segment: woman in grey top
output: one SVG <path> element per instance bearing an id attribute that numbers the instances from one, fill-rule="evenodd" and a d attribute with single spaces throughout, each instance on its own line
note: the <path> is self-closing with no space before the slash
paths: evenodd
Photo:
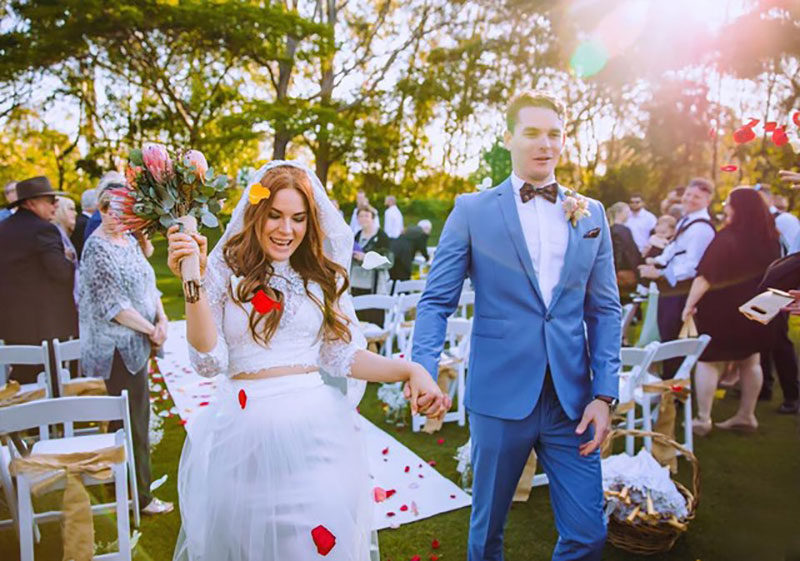
<path id="1" fill-rule="evenodd" d="M 148 429 L 150 410 L 148 378 L 148 365 L 152 346 L 159 347 L 166 341 L 167 319 L 156 285 L 154 272 L 134 237 L 124 231 L 116 218 L 109 212 L 112 195 L 106 190 L 99 195 L 98 206 L 103 224 L 87 239 L 82 253 L 79 315 L 81 346 L 81 367 L 84 375 L 104 377 L 108 395 L 120 395 L 124 389 L 128 392 L 139 504 L 144 514 L 157 514 L 172 511 L 172 504 L 153 498 L 150 492 L 151 479 Z M 112 424 L 108 430 L 114 431 L 122 427 Z"/>

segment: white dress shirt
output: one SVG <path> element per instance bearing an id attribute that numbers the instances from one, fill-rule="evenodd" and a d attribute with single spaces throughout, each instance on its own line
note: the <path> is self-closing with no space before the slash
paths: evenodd
<path id="1" fill-rule="evenodd" d="M 403 216 L 397 205 L 393 205 L 386 209 L 384 219 L 385 225 L 384 230 L 389 238 L 397 238 L 402 233 L 404 224 Z"/>
<path id="2" fill-rule="evenodd" d="M 716 234 L 715 230 L 708 224 L 696 224 L 691 226 L 667 245 L 662 254 L 655 258 L 655 262 L 665 267 L 662 274 L 671 286 L 675 286 L 677 282 L 694 278 L 697 274 L 696 270 L 708 246 Z M 706 209 L 702 209 L 686 215 L 679 220 L 676 226 L 676 232 L 679 232 L 682 226 L 697 219 L 711 219 Z"/>
<path id="3" fill-rule="evenodd" d="M 554 290 L 559 281 L 569 240 L 568 224 L 560 199 L 553 203 L 538 195 L 524 204 L 521 199 L 520 191 L 525 182 L 513 173 L 511 179 L 516 205 L 527 247 L 545 306 L 549 307 Z"/>
<path id="4" fill-rule="evenodd" d="M 359 232 L 362 228 L 357 218 L 358 207 L 357 205 L 354 209 L 351 217 L 350 226 L 354 234 Z M 380 229 L 381 226 L 379 214 L 375 218 L 376 228 Z"/>
<path id="5" fill-rule="evenodd" d="M 656 216 L 643 207 L 637 212 L 631 211 L 630 216 L 624 224 L 629 228 L 633 236 L 634 241 L 641 252 L 647 245 L 652 231 L 656 224 L 657 220 Z"/>
<path id="6" fill-rule="evenodd" d="M 788 212 L 780 212 L 776 207 L 771 206 L 769 210 L 775 219 L 775 224 L 780 236 L 780 241 L 782 248 L 782 253 L 785 254 L 791 253 L 800 232 L 800 220 L 795 216 Z"/>

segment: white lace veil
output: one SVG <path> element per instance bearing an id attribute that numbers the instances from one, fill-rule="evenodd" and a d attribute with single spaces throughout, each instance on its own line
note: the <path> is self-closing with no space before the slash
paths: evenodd
<path id="1" fill-rule="evenodd" d="M 303 170 L 306 174 L 311 185 L 324 240 L 323 247 L 325 255 L 349 272 L 352 255 L 354 234 L 329 198 L 325 189 L 318 177 L 308 166 L 295 161 L 274 160 L 266 164 L 251 174 L 241 198 L 233 212 L 232 217 L 222 236 L 209 255 L 209 264 L 219 261 L 221 266 L 225 261 L 223 250 L 227 241 L 242 230 L 244 222 L 244 215 L 249 203 L 249 193 L 252 185 L 260 182 L 267 171 L 280 166 L 288 166 Z M 350 294 L 348 291 L 339 300 L 340 309 L 350 320 L 350 332 L 353 343 L 360 349 L 365 349 L 367 344 L 359 326 Z M 366 387 L 366 382 L 348 377 L 347 382 L 348 401 L 355 406 L 361 399 Z"/>

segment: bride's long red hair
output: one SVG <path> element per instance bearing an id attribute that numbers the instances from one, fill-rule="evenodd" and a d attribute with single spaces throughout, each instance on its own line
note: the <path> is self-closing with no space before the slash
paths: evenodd
<path id="1" fill-rule="evenodd" d="M 276 273 L 265 250 L 265 227 L 276 194 L 283 189 L 295 189 L 304 197 L 307 213 L 307 227 L 305 236 L 296 250 L 290 257 L 290 264 L 302 277 L 309 296 L 322 311 L 323 317 L 321 336 L 327 340 L 338 339 L 350 342 L 351 336 L 348 326 L 350 320 L 339 311 L 338 302 L 349 286 L 347 271 L 324 254 L 323 247 L 324 235 L 321 228 L 311 185 L 305 171 L 291 166 L 278 166 L 267 171 L 259 182 L 270 191 L 270 196 L 255 205 L 250 204 L 245 211 L 243 229 L 229 239 L 223 249 L 224 259 L 235 275 L 243 277 L 234 296 L 239 302 L 249 302 L 258 290 L 263 290 L 270 298 L 284 304 L 285 294 L 268 286 L 268 281 Z M 283 312 L 283 304 L 279 308 L 262 315 L 254 309 L 249 314 L 249 325 L 253 338 L 257 341 L 267 344 L 276 331 Z M 317 282 L 322 289 L 323 302 L 308 290 L 308 282 Z"/>

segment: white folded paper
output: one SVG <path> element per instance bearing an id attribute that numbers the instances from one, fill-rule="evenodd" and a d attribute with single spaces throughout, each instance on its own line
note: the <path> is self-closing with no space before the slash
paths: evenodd
<path id="1" fill-rule="evenodd" d="M 371 251 L 366 253 L 362 262 L 362 267 L 367 270 L 371 270 L 376 268 L 390 263 L 389 259 L 373 251 Z"/>
<path id="2" fill-rule="evenodd" d="M 787 293 L 777 289 L 769 288 L 768 290 L 758 295 L 739 307 L 739 311 L 749 319 L 753 320 L 766 325 L 779 313 L 781 309 L 794 301 L 793 297 Z"/>

